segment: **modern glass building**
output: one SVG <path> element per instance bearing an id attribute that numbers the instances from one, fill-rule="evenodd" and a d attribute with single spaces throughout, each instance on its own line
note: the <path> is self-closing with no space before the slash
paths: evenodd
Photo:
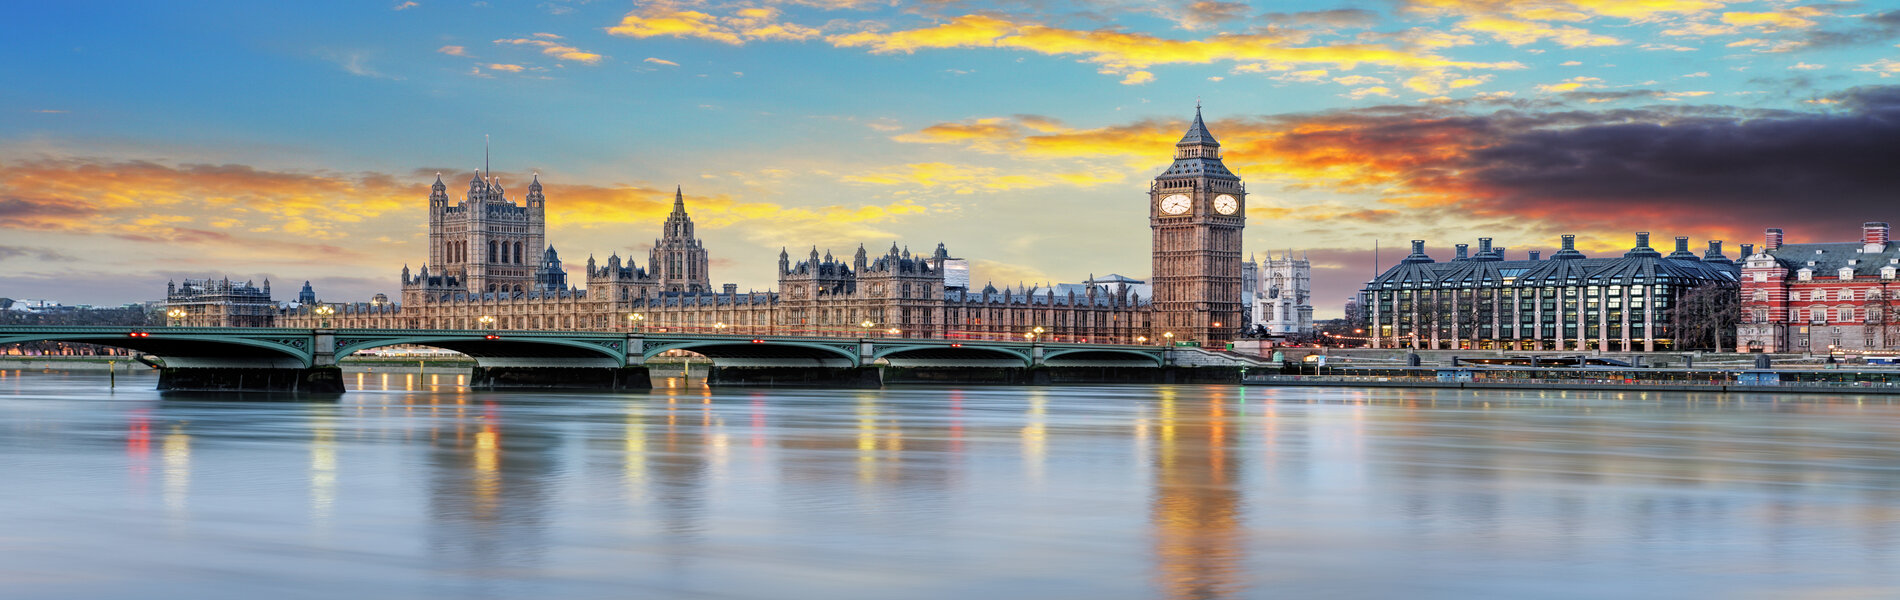
<path id="1" fill-rule="evenodd" d="M 1688 251 L 1688 237 L 1677 237 L 1675 252 L 1665 255 L 1649 247 L 1649 233 L 1636 233 L 1636 246 L 1617 258 L 1589 258 L 1575 248 L 1575 235 L 1562 235 L 1562 249 L 1543 260 L 1533 251 L 1528 260 L 1505 260 L 1503 247 L 1493 248 L 1490 238 L 1481 238 L 1476 255 L 1468 255 L 1468 245 L 1458 243 L 1454 260 L 1439 263 L 1425 253 L 1423 240 L 1413 240 L 1410 255 L 1369 282 L 1358 300 L 1366 309 L 1372 348 L 1648 351 L 1667 350 L 1676 347 L 1670 331 L 1671 311 L 1689 289 L 1712 285 L 1733 294 L 1738 284 L 1738 266 L 1722 255 L 1721 241 L 1712 241 L 1703 257 Z"/>

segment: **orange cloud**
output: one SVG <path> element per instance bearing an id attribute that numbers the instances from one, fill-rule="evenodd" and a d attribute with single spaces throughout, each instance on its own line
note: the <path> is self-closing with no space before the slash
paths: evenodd
<path id="1" fill-rule="evenodd" d="M 1272 29 L 1263 33 L 1219 34 L 1200 40 L 1178 40 L 1114 29 L 1074 30 L 989 15 L 971 14 L 931 27 L 888 32 L 869 30 L 829 36 L 826 40 L 839 47 L 863 47 L 874 53 L 911 53 L 927 49 L 970 48 L 1002 48 L 1026 50 L 1047 55 L 1082 55 L 1084 61 L 1099 65 L 1104 73 L 1127 75 L 1161 64 L 1206 64 L 1221 61 L 1259 64 L 1255 71 L 1282 65 L 1324 65 L 1348 71 L 1362 64 L 1409 69 L 1522 69 L 1521 63 L 1457 61 L 1426 52 L 1404 50 L 1380 44 L 1356 43 L 1316 46 L 1299 46 L 1308 36 L 1298 31 Z"/>
<path id="2" fill-rule="evenodd" d="M 778 21 L 779 11 L 774 8 L 743 8 L 723 17 L 691 10 L 684 10 L 668 5 L 655 3 L 624 15 L 618 24 L 608 29 L 609 34 L 643 39 L 654 37 L 696 38 L 740 46 L 748 41 L 764 41 L 769 40 L 798 41 L 817 37 L 822 32 L 814 28 Z"/>
<path id="3" fill-rule="evenodd" d="M 575 47 L 563 45 L 546 39 L 517 38 L 513 39 L 498 39 L 493 43 L 507 45 L 522 45 L 539 47 L 544 55 L 552 56 L 564 60 L 580 62 L 591 65 L 599 63 L 604 57 L 600 54 L 583 51 Z M 551 34 L 534 34 L 538 36 L 550 36 L 559 39 Z"/>
<path id="4" fill-rule="evenodd" d="M 1458 24 L 1461 29 L 1486 33 L 1513 46 L 1520 46 L 1547 39 L 1567 48 L 1611 46 L 1627 43 L 1615 37 L 1596 34 L 1584 29 L 1572 26 L 1553 26 L 1537 21 L 1487 16 L 1468 18 Z"/>
<path id="5" fill-rule="evenodd" d="M 521 72 L 525 70 L 524 66 L 512 64 L 489 64 L 488 67 L 491 70 L 510 72 Z"/>
<path id="6" fill-rule="evenodd" d="M 467 56 L 466 48 L 462 46 L 448 45 L 438 49 L 438 52 L 444 54 L 454 56 Z"/>

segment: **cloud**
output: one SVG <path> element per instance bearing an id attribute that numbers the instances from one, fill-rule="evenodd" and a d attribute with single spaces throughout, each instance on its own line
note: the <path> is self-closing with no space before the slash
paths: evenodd
<path id="1" fill-rule="evenodd" d="M 518 73 L 524 71 L 525 67 L 521 65 L 511 64 L 502 64 L 498 63 L 487 65 L 487 68 L 491 70 Z"/>
<path id="2" fill-rule="evenodd" d="M 1513 19 L 1490 16 L 1468 18 L 1458 24 L 1459 28 L 1488 34 L 1513 46 L 1520 46 L 1548 39 L 1566 48 L 1613 46 L 1624 44 L 1624 40 L 1610 36 L 1596 34 L 1584 29 L 1572 26 L 1552 26 L 1537 21 Z"/>
<path id="3" fill-rule="evenodd" d="M 1383 86 L 1374 86 L 1370 87 L 1362 88 L 1352 90 L 1348 95 L 1354 99 L 1362 99 L 1370 96 L 1395 97 L 1390 88 Z"/>
<path id="4" fill-rule="evenodd" d="M 452 45 L 447 45 L 438 49 L 437 52 L 452 56 L 469 56 L 466 52 L 466 48 L 462 46 Z"/>
<path id="5" fill-rule="evenodd" d="M 1855 68 L 1854 71 L 1877 73 L 1881 78 L 1890 77 L 1896 74 L 1900 74 L 1900 61 L 1882 58 L 1871 63 L 1861 65 Z"/>
<path id="6" fill-rule="evenodd" d="M 1279 70 L 1295 65 L 1327 66 L 1345 71 L 1367 65 L 1407 69 L 1515 69 L 1524 66 L 1515 62 L 1479 62 L 1454 60 L 1426 52 L 1417 52 L 1374 43 L 1344 43 L 1329 45 L 1301 46 L 1308 34 L 1292 30 L 1272 29 L 1242 34 L 1218 34 L 1199 40 L 1178 40 L 1109 28 L 1089 30 L 1066 29 L 1008 17 L 970 13 L 931 27 L 892 31 L 865 30 L 825 37 L 834 47 L 865 48 L 874 54 L 911 53 L 928 49 L 985 48 L 1020 49 L 1047 55 L 1079 55 L 1106 74 L 1125 74 L 1164 64 L 1206 64 L 1226 61 L 1237 62 L 1239 72 Z"/>
<path id="7" fill-rule="evenodd" d="M 1525 235 L 1545 236 L 1567 231 L 1608 239 L 1663 223 L 1692 228 L 1682 233 L 1728 240 L 1752 239 L 1762 227 L 1780 226 L 1814 239 L 1842 238 L 1841 230 L 1892 213 L 1892 191 L 1900 188 L 1900 174 L 1886 157 L 1900 156 L 1900 86 L 1859 88 L 1828 96 L 1837 103 L 1825 112 L 1766 111 L 1717 106 L 1662 106 L 1634 109 L 1578 110 L 1562 107 L 1540 111 L 1514 107 L 1494 112 L 1467 112 L 1458 105 L 1381 106 L 1307 113 L 1219 119 L 1208 124 L 1222 142 L 1227 165 L 1248 180 L 1255 197 L 1311 191 L 1335 198 L 1372 197 L 1358 209 L 1400 211 L 1393 219 L 1418 235 L 1442 226 L 1467 228 L 1487 223 Z M 1028 124 L 1047 118 L 1024 116 L 935 125 L 898 139 L 947 144 L 1023 159 L 1068 158 L 1081 161 L 1152 164 L 1187 125 L 1182 121 L 1139 121 L 1098 128 L 1041 130 Z M 1315 213 L 1335 214 L 1343 225 L 1353 206 L 1323 212 L 1294 207 L 1284 217 L 1290 226 Z M 1616 92 L 1632 98 L 1700 97 L 1701 92 Z M 1827 202 L 1828 210 L 1813 211 L 1814 202 Z M 1280 220 L 1271 211 L 1254 216 Z"/>
<path id="8" fill-rule="evenodd" d="M 642 62 L 676 67 L 680 65 L 673 61 L 652 57 L 644 58 Z"/>
<path id="9" fill-rule="evenodd" d="M 0 245 L 0 261 L 16 258 L 29 258 L 47 262 L 73 262 L 79 259 L 70 255 L 49 248 L 5 245 Z"/>
<path id="10" fill-rule="evenodd" d="M 1135 71 L 1128 74 L 1120 83 L 1124 85 L 1139 85 L 1149 83 L 1155 79 L 1154 75 L 1150 72 L 1146 71 Z"/>
<path id="11" fill-rule="evenodd" d="M 398 11 L 402 11 L 419 6 L 418 2 L 410 1 L 406 1 L 398 4 L 393 7 L 393 10 Z"/>
<path id="12" fill-rule="evenodd" d="M 338 51 L 322 50 L 319 55 L 343 68 L 348 73 L 358 76 L 385 79 L 400 80 L 401 78 L 378 71 L 368 64 L 372 53 L 367 51 L 355 50 Z"/>
<path id="13" fill-rule="evenodd" d="M 1209 0 L 1198 0 L 1170 14 L 1184 29 L 1202 29 L 1244 19 L 1251 8 L 1246 3 Z"/>
<path id="14" fill-rule="evenodd" d="M 552 56 L 564 60 L 570 60 L 591 65 L 598 64 L 604 57 L 597 53 L 583 51 L 575 47 L 565 45 L 546 39 L 542 39 L 538 36 L 551 36 L 556 39 L 560 38 L 551 34 L 535 34 L 536 38 L 497 39 L 494 43 L 500 45 L 520 45 L 539 47 L 544 55 Z"/>
<path id="15" fill-rule="evenodd" d="M 956 194 L 1032 189 L 1056 186 L 1077 186 L 1086 187 L 1103 184 L 1123 183 L 1128 173 L 1115 168 L 1101 167 L 1083 171 L 1072 171 L 1004 173 L 993 167 L 954 164 L 939 162 L 906 164 L 900 167 L 872 170 L 862 174 L 844 176 L 840 178 L 846 182 L 924 189 L 941 189 Z"/>
<path id="16" fill-rule="evenodd" d="M 797 41 L 815 38 L 822 33 L 819 29 L 778 21 L 780 13 L 776 8 L 744 8 L 737 10 L 730 16 L 718 16 L 691 10 L 684 10 L 668 4 L 652 4 L 628 13 L 614 26 L 608 29 L 609 34 L 636 38 L 667 37 L 700 39 L 740 46 L 749 41 L 764 41 L 768 40 Z"/>
<path id="17" fill-rule="evenodd" d="M 1363 9 L 1331 9 L 1327 10 L 1287 13 L 1268 13 L 1260 16 L 1262 20 L 1273 23 L 1284 23 L 1289 25 L 1312 26 L 1341 29 L 1370 28 L 1379 22 L 1379 13 Z"/>
<path id="18" fill-rule="evenodd" d="M 1596 84 L 1602 81 L 1599 77 L 1578 76 L 1567 79 L 1559 83 L 1539 85 L 1535 86 L 1538 91 L 1549 93 L 1573 91 L 1585 87 L 1598 87 Z"/>

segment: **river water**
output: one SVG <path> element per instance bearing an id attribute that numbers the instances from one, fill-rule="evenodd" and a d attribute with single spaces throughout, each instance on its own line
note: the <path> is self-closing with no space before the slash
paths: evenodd
<path id="1" fill-rule="evenodd" d="M 1880 397 L 1169 386 L 904 388 L 877 390 L 710 389 L 676 379 L 647 394 L 483 393 L 369 375 L 337 402 L 257 402 L 157 394 L 150 376 L 60 373 L 0 372 L 0 596 L 28 598 L 1182 598 L 1900 598 L 1900 403 Z"/>

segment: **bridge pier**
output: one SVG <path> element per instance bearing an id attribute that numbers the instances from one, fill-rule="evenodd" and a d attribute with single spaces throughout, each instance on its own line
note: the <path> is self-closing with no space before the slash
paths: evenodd
<path id="1" fill-rule="evenodd" d="M 472 369 L 469 379 L 469 388 L 483 390 L 547 390 L 552 389 L 575 390 L 624 391 L 650 390 L 652 386 L 648 368 L 643 365 L 622 367 L 493 366 L 477 366 Z"/>
<path id="2" fill-rule="evenodd" d="M 157 389 L 162 391 L 291 392 L 321 394 L 339 394 L 345 391 L 341 369 L 335 366 L 321 366 L 308 368 L 180 367 L 168 367 L 161 369 Z"/>

